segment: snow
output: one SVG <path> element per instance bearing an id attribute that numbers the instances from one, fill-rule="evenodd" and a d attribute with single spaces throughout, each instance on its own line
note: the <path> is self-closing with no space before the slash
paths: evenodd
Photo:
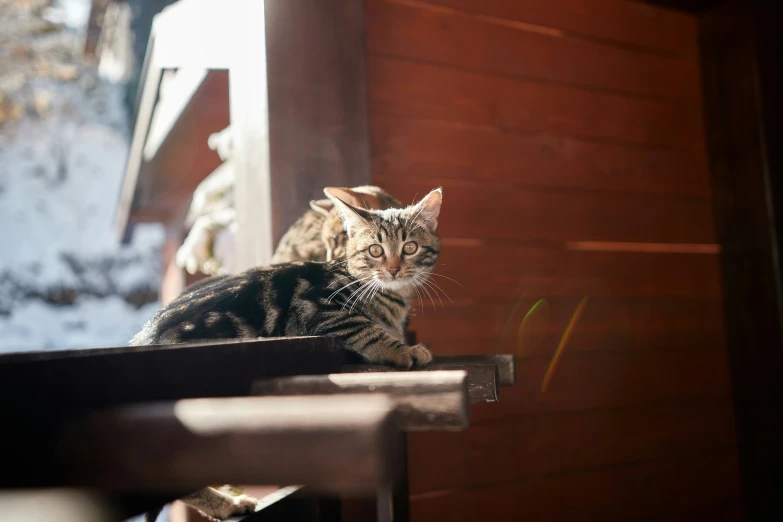
<path id="1" fill-rule="evenodd" d="M 44 11 L 43 16 L 46 20 L 55 23 L 60 23 L 74 30 L 82 30 L 87 22 L 90 10 L 90 0 L 58 0 L 53 2 L 51 6 Z"/>
<path id="2" fill-rule="evenodd" d="M 81 298 L 75 305 L 58 307 L 48 305 L 40 301 L 30 300 L 16 307 L 13 313 L 13 320 L 0 321 L 0 337 L 4 351 L 27 351 L 98 347 L 122 346 L 142 328 L 144 322 L 156 312 L 159 306 L 157 302 L 150 303 L 137 309 L 116 295 L 100 299 L 92 298 Z"/>
<path id="3" fill-rule="evenodd" d="M 62 30 L 16 35 L 15 43 L 31 50 L 31 62 L 40 63 L 45 57 L 47 67 L 29 67 L 24 62 L 15 63 L 0 72 L 0 96 L 26 106 L 22 118 L 0 122 L 0 351 L 125 345 L 157 308 L 156 298 L 160 274 L 160 250 L 163 239 L 162 226 L 138 226 L 131 245 L 121 246 L 114 231 L 114 217 L 129 144 L 128 116 L 123 105 L 124 86 L 99 77 L 79 59 L 80 34 L 70 28 L 83 27 L 90 6 L 87 0 L 62 0 L 44 11 L 43 17 L 66 24 Z M 31 14 L 10 11 L 11 15 L 30 20 Z M 24 74 L 24 82 L 9 81 Z"/>

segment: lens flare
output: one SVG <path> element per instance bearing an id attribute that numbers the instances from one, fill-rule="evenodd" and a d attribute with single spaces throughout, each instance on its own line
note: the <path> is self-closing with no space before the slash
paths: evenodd
<path id="1" fill-rule="evenodd" d="M 588 298 L 584 297 L 579 303 L 563 334 L 563 335 L 550 363 L 541 385 L 541 393 L 546 392 L 547 389 L 552 379 L 554 372 L 566 345 L 571 336 L 578 321 L 586 305 Z"/>
<path id="2" fill-rule="evenodd" d="M 532 354 L 541 344 L 546 335 L 549 323 L 549 303 L 544 299 L 539 299 L 530 309 L 522 320 L 518 328 L 517 343 L 517 354 L 521 357 L 526 357 Z"/>

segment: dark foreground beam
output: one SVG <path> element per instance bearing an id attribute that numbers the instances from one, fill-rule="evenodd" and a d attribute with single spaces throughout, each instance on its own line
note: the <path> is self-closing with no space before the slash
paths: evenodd
<path id="1" fill-rule="evenodd" d="M 254 341 L 223 341 L 161 346 L 129 346 L 112 348 L 21 353 L 0 355 L 0 390 L 4 397 L 17 397 L 15 401 L 0 401 L 0 416 L 28 412 L 35 417 L 63 418 L 92 409 L 130 403 L 204 397 L 222 397 L 247 395 L 253 382 L 258 379 L 301 374 L 324 374 L 338 372 L 346 357 L 346 352 L 336 340 L 324 337 L 299 337 L 259 339 Z"/>
<path id="2" fill-rule="evenodd" d="M 218 399 L 199 399 L 124 407 L 94 414 L 68 424 L 58 444 L 58 456 L 66 472 L 68 482 L 76 486 L 97 487 L 104 491 L 132 493 L 192 492 L 211 484 L 300 484 L 314 491 L 343 494 L 374 494 L 377 490 L 390 487 L 398 477 L 400 436 L 395 419 L 393 402 L 381 395 L 334 395 L 301 397 L 253 397 Z"/>
<path id="3" fill-rule="evenodd" d="M 60 426 L 64 421 L 92 411 L 122 405 L 155 401 L 171 401 L 188 398 L 246 396 L 257 379 L 302 374 L 325 374 L 338 372 L 349 354 L 333 339 L 308 337 L 302 338 L 268 339 L 246 342 L 223 342 L 162 346 L 132 346 L 116 348 L 0 355 L 0 396 L 14 400 L 0 400 L 0 425 L 15 428 L 0 430 L 0 443 L 5 447 L 12 447 L 26 458 L 5 461 L 0 478 L 0 488 L 17 486 L 38 487 L 60 483 L 62 472 L 48 455 Z"/>
<path id="4" fill-rule="evenodd" d="M 461 370 L 467 372 L 468 400 L 470 404 L 498 402 L 498 367 L 493 363 L 475 363 L 471 362 L 457 363 L 445 362 L 447 363 L 433 362 L 424 367 L 412 370 L 413 373 L 419 372 L 423 373 L 439 371 L 457 371 Z M 342 373 L 392 373 L 405 371 L 385 366 L 361 364 L 348 364 L 342 367 Z"/>
<path id="5" fill-rule="evenodd" d="M 457 430 L 467 428 L 469 418 L 468 409 L 467 372 L 461 370 L 453 371 L 362 373 L 348 373 L 319 376 L 306 376 L 288 377 L 257 381 L 252 388 L 252 395 L 272 396 L 328 394 L 387 394 L 396 407 L 400 428 L 407 431 L 438 430 Z"/>

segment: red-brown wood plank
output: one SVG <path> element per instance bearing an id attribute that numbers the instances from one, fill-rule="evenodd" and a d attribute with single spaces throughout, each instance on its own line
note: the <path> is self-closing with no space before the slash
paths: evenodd
<path id="1" fill-rule="evenodd" d="M 585 140 L 574 137 L 547 133 L 513 134 L 489 127 L 471 127 L 448 122 L 428 121 L 374 115 L 371 121 L 372 163 L 374 176 L 381 178 L 396 178 L 415 174 L 444 179 L 469 180 L 479 182 L 504 182 L 526 186 L 558 189 L 681 195 L 709 199 L 710 191 L 706 156 L 698 153 L 648 148 Z"/>
<path id="2" fill-rule="evenodd" d="M 642 95 L 698 102 L 700 98 L 699 67 L 696 61 L 620 47 L 607 42 L 599 42 L 570 37 L 561 33 L 543 33 L 485 18 L 458 11 L 433 10 L 426 5 L 377 1 L 369 1 L 365 13 L 368 52 L 388 55 L 495 74 L 503 74 L 523 78 L 530 78 Z"/>
<path id="3" fill-rule="evenodd" d="M 408 448 L 411 474 L 410 489 L 413 494 L 429 491 L 470 488 L 489 484 L 529 479 L 544 475 L 569 471 L 578 471 L 630 462 L 673 456 L 682 456 L 736 445 L 731 401 L 711 404 L 679 404 L 560 415 L 532 416 L 509 422 L 473 426 L 468 431 L 444 433 L 428 432 L 410 434 Z M 440 455 L 435 466 L 428 458 L 435 453 Z"/>
<path id="4" fill-rule="evenodd" d="M 612 467 L 585 472 L 556 475 L 521 482 L 505 483 L 475 489 L 427 493 L 413 497 L 411 507 L 412 521 L 448 520 L 454 522 L 484 520 L 488 513 L 492 513 L 492 520 L 496 522 L 530 520 L 539 522 L 586 521 L 628 521 L 663 516 L 667 513 L 697 511 L 714 506 L 717 501 L 735 502 L 740 499 L 739 471 L 736 452 L 731 448 L 723 451 L 699 454 L 688 457 L 677 457 L 632 465 Z"/>
<path id="5" fill-rule="evenodd" d="M 194 190 L 202 180 L 221 164 L 221 160 L 215 151 L 208 148 L 207 140 L 210 135 L 223 129 L 229 124 L 228 81 L 228 71 L 214 70 L 209 73 L 189 104 L 183 111 L 148 167 L 155 174 L 141 181 L 139 206 L 143 208 L 149 207 L 170 213 L 170 217 L 175 220 L 181 219 L 180 213 L 184 216 Z"/>
<path id="6" fill-rule="evenodd" d="M 392 177 L 374 176 L 372 180 L 406 203 L 416 196 L 420 197 L 435 187 L 442 186 L 444 191 L 444 204 L 439 221 L 439 232 L 442 237 L 485 238 L 561 241 L 609 241 L 675 243 L 715 243 L 714 225 L 709 201 L 667 198 L 650 196 L 562 192 L 526 189 L 513 185 L 462 181 L 425 177 Z"/>
<path id="7" fill-rule="evenodd" d="M 559 341 L 568 322 L 572 318 L 581 297 L 559 297 L 549 298 L 533 312 L 533 306 L 540 300 L 534 296 L 502 300 L 462 300 L 451 303 L 445 299 L 444 307 L 435 309 L 429 303 L 423 312 L 417 310 L 411 324 L 420 342 L 441 347 L 437 352 L 446 355 L 451 344 L 460 342 L 470 352 L 487 354 L 496 353 L 526 353 L 535 347 L 524 343 L 536 344 L 539 351 Z M 610 347 L 637 348 L 663 347 L 668 343 L 684 346 L 699 341 L 694 346 L 711 346 L 722 347 L 725 333 L 723 326 L 724 317 L 720 300 L 712 298 L 620 297 L 590 296 L 579 318 L 569 345 L 571 350 L 602 349 L 597 339 L 614 339 Z M 471 342 L 478 339 L 484 341 L 471 347 Z M 529 312 L 530 316 L 522 328 L 523 320 Z"/>
<path id="8" fill-rule="evenodd" d="M 568 87 L 487 75 L 381 56 L 369 56 L 368 61 L 368 99 L 371 119 L 379 115 L 451 122 L 475 126 L 488 126 L 514 133 L 544 132 L 569 134 L 672 149 L 703 151 L 705 147 L 701 107 L 698 103 L 682 105 L 664 101 L 638 99 Z"/>
<path id="9" fill-rule="evenodd" d="M 694 59 L 698 57 L 698 23 L 696 17 L 686 13 L 628 0 L 552 0 L 544 2 L 537 0 L 489 0 L 478 2 L 474 0 L 421 0 L 410 2 L 404 1 L 399 3 L 411 3 L 456 9 L 466 13 L 502 20 L 538 25 L 543 32 L 549 27 L 570 34 L 655 50 L 684 55 Z"/>
<path id="10" fill-rule="evenodd" d="M 629 253 L 572 251 L 562 248 L 516 245 L 514 241 L 501 241 L 483 242 L 476 246 L 465 241 L 464 245 L 445 237 L 442 243 L 439 263 L 431 279 L 454 300 L 468 298 L 546 298 L 558 296 L 627 296 L 720 297 L 718 256 L 710 254 Z M 451 216 L 444 205 L 442 227 L 449 228 Z M 457 209 L 457 219 L 462 214 L 468 220 L 475 215 Z M 444 278 L 439 275 L 452 278 L 461 285 Z"/>
<path id="11" fill-rule="evenodd" d="M 546 390 L 542 392 L 542 384 L 553 357 L 543 353 L 517 360 L 517 378 L 515 386 L 501 389 L 499 404 L 476 405 L 471 408 L 471 422 L 486 421 L 524 415 L 611 408 L 654 403 L 676 403 L 682 401 L 705 401 L 728 400 L 731 395 L 727 350 L 710 347 L 687 349 L 642 349 L 582 351 L 570 351 L 566 345 Z"/>

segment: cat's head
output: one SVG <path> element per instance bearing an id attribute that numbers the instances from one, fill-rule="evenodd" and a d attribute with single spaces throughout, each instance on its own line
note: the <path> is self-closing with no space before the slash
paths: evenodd
<path id="1" fill-rule="evenodd" d="M 369 210 L 345 202 L 341 197 L 341 189 L 330 188 L 325 191 L 335 205 L 347 236 L 345 247 L 346 266 L 351 275 L 360 280 L 379 282 L 381 288 L 397 291 L 412 290 L 417 282 L 427 278 L 437 262 L 440 245 L 437 233 L 438 219 L 442 201 L 442 189 L 435 189 L 417 203 L 405 208 L 394 208 L 383 210 Z"/>
<path id="2" fill-rule="evenodd" d="M 310 202 L 310 207 L 325 217 L 321 233 L 321 238 L 326 250 L 326 261 L 344 257 L 347 240 L 347 235 L 341 215 L 329 193 L 330 192 L 344 202 L 355 207 L 373 210 L 382 210 L 400 205 L 398 201 L 378 187 L 372 186 L 363 186 L 354 188 L 332 187 L 327 187 L 324 191 L 329 198 Z"/>

